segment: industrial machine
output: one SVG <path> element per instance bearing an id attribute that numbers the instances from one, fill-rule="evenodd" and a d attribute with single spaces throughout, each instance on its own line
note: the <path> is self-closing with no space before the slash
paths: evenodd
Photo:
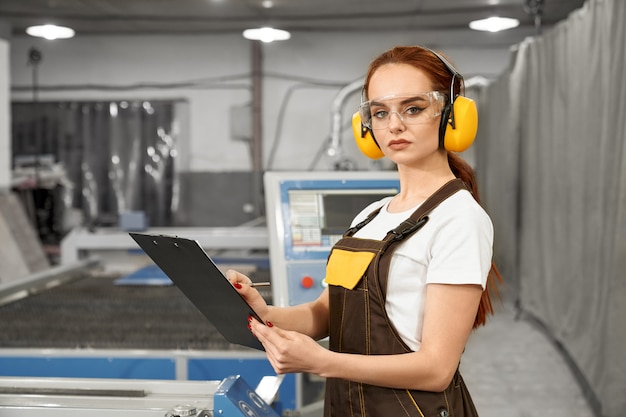
<path id="1" fill-rule="evenodd" d="M 318 297 L 325 287 L 325 271 L 326 261 L 332 246 L 349 227 L 354 216 L 369 204 L 386 196 L 398 194 L 399 188 L 399 180 L 395 171 L 334 171 L 330 172 L 267 172 L 264 177 L 267 225 L 269 230 L 270 260 L 273 299 L 275 305 L 285 306 L 298 304 L 313 300 Z"/>
<path id="2" fill-rule="evenodd" d="M 191 396 L 188 401 L 199 401 L 196 411 L 213 411 L 213 407 L 218 407 L 217 395 L 242 391 L 222 383 L 220 392 L 217 383 L 204 383 L 208 381 L 226 381 L 235 376 L 253 386 L 264 386 L 270 377 L 279 380 L 275 398 L 267 401 L 274 413 L 280 416 L 296 410 L 295 375 L 276 376 L 264 352 L 228 343 L 174 285 L 117 285 L 118 275 L 103 273 L 97 262 L 89 260 L 73 266 L 61 266 L 19 281 L 0 285 L 0 415 L 22 415 L 25 410 L 55 415 L 54 410 L 68 410 L 57 415 L 92 415 L 101 408 L 110 412 L 96 415 L 111 415 L 112 410 L 142 409 L 140 415 L 161 415 L 184 401 L 183 394 Z M 243 414 L 237 413 L 215 415 L 273 415 L 269 414 Z M 169 415 L 196 415 L 205 417 L 213 414 L 184 414 Z"/>
<path id="3" fill-rule="evenodd" d="M 279 384 L 275 378 L 252 389 L 240 376 L 232 376 L 219 381 L 171 381 L 116 379 L 18 378 L 0 378 L 0 415 L 7 417 L 50 417 L 97 416 L 108 417 L 112 416 L 179 417 L 277 417 L 281 416 L 270 406 Z"/>

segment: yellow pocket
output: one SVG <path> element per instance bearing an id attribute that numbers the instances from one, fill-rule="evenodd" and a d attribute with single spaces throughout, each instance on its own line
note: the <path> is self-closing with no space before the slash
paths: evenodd
<path id="1" fill-rule="evenodd" d="M 361 279 L 371 261 L 376 254 L 372 252 L 355 252 L 338 249 L 333 249 L 329 258 L 326 268 L 326 276 L 325 281 L 330 285 L 341 286 L 348 289 L 353 289 Z"/>

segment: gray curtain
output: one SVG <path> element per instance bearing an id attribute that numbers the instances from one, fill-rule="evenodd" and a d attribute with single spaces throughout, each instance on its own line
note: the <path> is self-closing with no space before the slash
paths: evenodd
<path id="1" fill-rule="evenodd" d="M 12 148 L 14 158 L 29 155 L 47 155 L 63 166 L 72 185 L 64 200 L 68 208 L 77 208 L 83 211 L 86 224 L 92 226 L 107 226 L 118 225 L 119 214 L 130 211 L 144 211 L 151 226 L 171 226 L 176 199 L 177 180 L 174 174 L 174 164 L 177 148 L 175 103 L 170 101 L 137 101 L 87 102 L 16 102 L 12 104 Z"/>
<path id="2" fill-rule="evenodd" d="M 492 216 L 496 230 L 495 255 L 507 283 L 506 293 L 515 300 L 521 312 L 539 323 L 562 350 L 596 411 L 605 417 L 622 417 L 626 409 L 626 79 L 626 3 L 622 0 L 593 0 L 540 37 L 528 39 L 512 50 L 510 66 L 504 75 L 484 89 L 479 100 L 481 118 L 477 146 L 477 162 L 484 202 Z"/>

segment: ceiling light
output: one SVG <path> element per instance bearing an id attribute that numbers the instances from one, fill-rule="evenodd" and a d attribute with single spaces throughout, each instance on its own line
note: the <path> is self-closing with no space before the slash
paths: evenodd
<path id="1" fill-rule="evenodd" d="M 291 36 L 289 32 L 282 30 L 269 27 L 261 27 L 263 28 L 252 29 L 248 29 L 243 32 L 243 36 L 247 39 L 252 40 L 259 40 L 266 43 L 276 41 L 288 40 Z"/>
<path id="2" fill-rule="evenodd" d="M 520 22 L 516 19 L 503 17 L 491 17 L 484 19 L 476 20 L 469 23 L 469 27 L 474 30 L 494 32 L 497 32 L 514 28 L 518 26 Z"/>
<path id="3" fill-rule="evenodd" d="M 48 40 L 72 38 L 76 32 L 72 29 L 67 27 L 59 26 L 51 24 L 46 24 L 44 25 L 40 25 L 28 27 L 26 30 L 26 33 L 32 36 L 37 37 L 42 37 L 48 39 Z"/>

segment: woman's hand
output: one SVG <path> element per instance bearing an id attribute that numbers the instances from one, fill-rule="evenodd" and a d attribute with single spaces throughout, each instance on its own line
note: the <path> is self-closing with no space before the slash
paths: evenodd
<path id="1" fill-rule="evenodd" d="M 246 276 L 235 270 L 226 270 L 226 277 L 258 315 L 263 318 L 267 315 L 268 309 L 267 303 L 256 289 L 250 286 L 252 282 L 249 277 Z"/>
<path id="2" fill-rule="evenodd" d="M 250 322 L 250 329 L 263 345 L 268 359 L 277 374 L 301 372 L 306 372 L 320 375 L 321 368 L 325 362 L 323 356 L 329 352 L 311 338 L 301 333 L 286 330 L 279 328 L 268 322 L 264 325 L 251 317 Z"/>

